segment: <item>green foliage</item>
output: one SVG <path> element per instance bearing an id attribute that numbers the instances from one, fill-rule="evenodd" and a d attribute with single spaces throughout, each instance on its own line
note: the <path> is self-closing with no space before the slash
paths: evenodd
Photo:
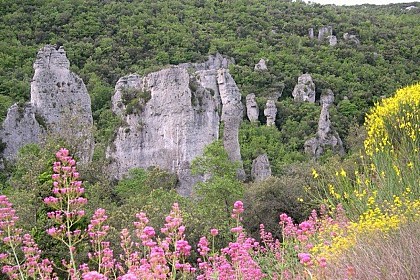
<path id="1" fill-rule="evenodd" d="M 0 123 L 2 123 L 6 115 L 8 108 L 13 104 L 13 100 L 12 97 L 0 94 Z"/>
<path id="2" fill-rule="evenodd" d="M 273 233 L 277 238 L 281 238 L 281 228 L 279 225 L 279 215 L 284 212 L 298 222 L 305 220 L 309 215 L 312 205 L 308 204 L 309 198 L 307 191 L 314 183 L 310 175 L 310 166 L 299 164 L 289 165 L 288 170 L 285 170 L 283 175 L 276 177 L 271 177 L 261 182 L 255 182 L 246 186 L 244 197 L 244 206 L 246 210 L 244 213 L 244 224 L 247 231 L 256 238 L 259 238 L 259 225 L 264 224 L 266 231 Z"/>
<path id="3" fill-rule="evenodd" d="M 124 88 L 122 91 L 122 102 L 126 107 L 126 114 L 131 114 L 135 113 L 139 114 L 143 109 L 144 105 L 151 99 L 151 92 L 149 91 L 142 91 L 138 89 L 132 88 Z"/>
<path id="4" fill-rule="evenodd" d="M 183 206 L 186 199 L 177 194 L 175 188 L 177 181 L 175 175 L 158 168 L 151 168 L 147 170 L 136 168 L 132 168 L 129 172 L 126 177 L 119 181 L 115 187 L 113 192 L 115 195 L 114 201 L 117 202 L 118 207 L 114 208 L 110 213 L 111 221 L 116 228 L 121 228 L 126 227 L 131 228 L 135 214 L 141 211 L 147 211 L 148 216 L 153 226 L 161 226 L 165 213 L 169 212 L 174 202 L 178 202 Z M 186 210 L 192 207 L 185 207 Z"/>
<path id="5" fill-rule="evenodd" d="M 305 102 L 295 102 L 292 100 L 289 99 L 278 102 L 278 119 L 276 123 L 280 130 L 281 136 L 280 138 L 282 143 L 285 143 L 285 146 L 288 151 L 303 151 L 305 141 L 315 135 L 318 125 L 320 111 L 320 107 L 316 104 Z M 302 156 L 300 160 L 304 159 Z"/>
<path id="6" fill-rule="evenodd" d="M 271 126 L 259 125 L 256 123 L 243 122 L 239 132 L 239 139 L 244 168 L 247 174 L 250 174 L 253 160 L 261 154 L 266 153 L 269 159 L 273 175 L 280 175 L 284 166 L 290 163 L 304 160 L 306 157 L 300 151 L 296 151 L 296 149 L 289 147 L 287 143 L 282 141 L 283 134 L 275 127 Z"/>
<path id="7" fill-rule="evenodd" d="M 151 188 L 145 184 L 147 178 L 147 174 L 145 170 L 137 168 L 132 168 L 129 172 L 128 176 L 120 181 L 119 182 L 115 189 L 116 194 L 122 198 L 127 199 L 136 195 L 139 194 L 150 192 Z"/>
<path id="8" fill-rule="evenodd" d="M 169 186 L 170 182 L 159 186 L 159 187 L 154 184 L 164 177 L 168 175 L 167 173 L 163 176 L 164 171 L 156 170 L 150 172 L 140 169 L 131 169 L 130 176 L 120 181 L 115 190 L 117 197 L 118 207 L 113 207 L 109 213 L 111 226 L 118 229 L 124 228 L 133 229 L 132 223 L 135 219 L 135 215 L 140 212 L 146 212 L 150 221 L 148 225 L 158 228 L 162 225 L 166 214 L 170 212 L 173 203 L 177 202 L 184 209 L 192 209 L 191 204 L 188 199 L 181 196 L 177 193 L 173 186 Z M 117 231 L 111 236 L 116 245 L 119 241 L 119 237 Z"/>
<path id="9" fill-rule="evenodd" d="M 148 194 L 154 190 L 160 189 L 162 190 L 169 191 L 175 188 L 177 181 L 176 175 L 170 173 L 161 169 L 154 167 L 147 170 L 136 168 L 131 169 L 126 177 L 119 182 L 115 189 L 116 194 L 121 198 L 125 200 L 138 195 L 143 195 Z"/>
<path id="10" fill-rule="evenodd" d="M 242 198 L 244 189 L 242 184 L 237 178 L 238 164 L 230 161 L 227 153 L 223 147 L 221 141 L 216 141 L 205 148 L 203 156 L 197 157 L 192 164 L 192 173 L 196 175 L 201 175 L 206 178 L 204 182 L 201 182 L 196 185 L 194 195 L 196 199 L 193 215 L 195 223 L 194 224 L 195 229 L 201 232 L 209 232 L 211 228 L 218 228 L 224 238 L 230 236 L 229 230 L 232 222 L 230 217 L 231 213 L 231 209 L 234 202 Z"/>

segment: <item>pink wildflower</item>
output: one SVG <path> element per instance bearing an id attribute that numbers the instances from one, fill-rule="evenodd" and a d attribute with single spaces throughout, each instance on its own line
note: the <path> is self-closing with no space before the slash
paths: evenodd
<path id="1" fill-rule="evenodd" d="M 308 264 L 309 265 L 311 261 L 311 255 L 307 253 L 300 253 L 299 252 L 298 257 L 300 261 L 300 263 L 304 264 Z"/>
<path id="2" fill-rule="evenodd" d="M 107 280 L 108 278 L 101 274 L 95 271 L 90 271 L 90 272 L 83 274 L 82 277 L 83 280 Z"/>

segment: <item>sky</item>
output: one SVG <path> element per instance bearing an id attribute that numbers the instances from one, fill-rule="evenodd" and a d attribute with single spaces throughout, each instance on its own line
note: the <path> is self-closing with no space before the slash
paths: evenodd
<path id="1" fill-rule="evenodd" d="M 382 5 L 392 3 L 407 3 L 418 2 L 420 1 L 412 0 L 362 0 L 305 0 L 305 3 L 309 1 L 318 3 L 322 4 L 326 4 L 347 5 L 354 5 L 367 4 L 365 3 L 371 4 Z"/>

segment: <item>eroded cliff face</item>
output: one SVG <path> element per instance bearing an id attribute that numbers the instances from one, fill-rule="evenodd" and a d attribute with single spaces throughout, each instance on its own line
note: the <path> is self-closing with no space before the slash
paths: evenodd
<path id="1" fill-rule="evenodd" d="M 194 184 L 199 180 L 190 174 L 190 164 L 195 157 L 202 154 L 204 147 L 219 138 L 220 121 L 224 122 L 224 145 L 229 154 L 231 160 L 241 161 L 238 138 L 238 132 L 243 113 L 239 90 L 227 70 L 222 67 L 227 67 L 228 61 L 221 57 L 210 57 L 209 62 L 198 64 L 185 64 L 168 68 L 148 75 L 144 77 L 134 74 L 122 78 L 117 82 L 112 100 L 112 109 L 126 124 L 120 127 L 112 144 L 108 147 L 107 156 L 111 161 L 110 170 L 114 177 L 119 178 L 129 170 L 134 167 L 146 168 L 152 166 L 157 166 L 177 174 L 179 179 L 179 185 L 178 192 L 184 195 L 190 195 Z"/>
<path id="2" fill-rule="evenodd" d="M 0 136 L 5 145 L 3 157 L 8 160 L 13 160 L 16 156 L 18 149 L 29 143 L 38 143 L 48 133 L 65 139 L 76 150 L 76 154 L 83 163 L 90 160 L 92 156 L 94 143 L 92 133 L 93 120 L 91 110 L 91 101 L 83 81 L 69 69 L 70 65 L 63 47 L 58 48 L 48 45 L 39 50 L 36 60 L 33 66 L 35 71 L 31 84 L 31 100 L 20 109 L 16 104 L 11 107 L 1 129 Z"/>
<path id="3" fill-rule="evenodd" d="M 40 142 L 40 136 L 45 133 L 45 129 L 37 122 L 35 115 L 35 109 L 29 104 L 24 105 L 26 106 L 21 107 L 14 103 L 8 110 L 7 116 L 3 123 L 2 127 L 0 130 L 0 140 L 4 143 L 3 158 L 7 160 L 11 160 L 15 159 L 19 149 L 19 148 L 27 144 Z"/>

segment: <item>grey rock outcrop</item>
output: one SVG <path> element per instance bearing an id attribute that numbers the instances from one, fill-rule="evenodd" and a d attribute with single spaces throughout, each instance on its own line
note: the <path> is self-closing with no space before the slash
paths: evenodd
<path id="1" fill-rule="evenodd" d="M 13 159 L 16 155 L 16 151 L 25 144 L 30 143 L 38 143 L 45 133 L 48 133 L 62 138 L 66 140 L 70 146 L 75 149 L 77 157 L 83 162 L 89 161 L 93 154 L 93 147 L 94 143 L 92 134 L 93 122 L 91 110 L 91 102 L 86 88 L 81 78 L 69 70 L 70 64 L 63 47 L 58 48 L 48 45 L 38 51 L 36 60 L 33 65 L 35 72 L 31 84 L 31 101 L 22 109 L 13 106 L 9 111 L 8 116 L 3 125 L 3 140 L 6 144 L 6 159 Z M 8 141 L 7 135 L 12 135 L 14 133 L 21 136 L 20 140 Z M 13 125 L 15 132 L 10 131 Z M 23 112 L 23 118 L 18 113 Z M 25 131 L 31 131 L 24 135 Z"/>
<path id="2" fill-rule="evenodd" d="M 248 94 L 246 97 L 246 102 L 247 116 L 250 122 L 256 122 L 258 121 L 259 113 L 259 108 L 255 98 L 255 94 L 251 93 L 253 94 Z"/>
<path id="3" fill-rule="evenodd" d="M 266 118 L 267 126 L 274 126 L 277 112 L 277 108 L 274 100 L 270 99 L 268 99 L 264 110 L 264 114 Z"/>
<path id="4" fill-rule="evenodd" d="M 359 45 L 360 44 L 360 40 L 358 39 L 356 35 L 353 35 L 348 33 L 344 33 L 343 37 L 344 41 L 352 43 L 356 45 Z"/>
<path id="5" fill-rule="evenodd" d="M 308 31 L 308 35 L 310 39 L 314 39 L 314 29 L 313 28 L 309 28 Z"/>
<path id="6" fill-rule="evenodd" d="M 191 68 L 195 70 L 196 71 L 205 71 L 222 69 L 228 69 L 229 65 L 233 64 L 235 63 L 234 59 L 223 56 L 219 53 L 214 54 L 216 55 L 210 55 L 206 61 L 201 63 L 183 63 L 179 65 L 179 67 L 184 68 Z"/>
<path id="7" fill-rule="evenodd" d="M 333 35 L 329 36 L 329 44 L 330 46 L 334 46 L 337 45 L 337 37 Z"/>
<path id="8" fill-rule="evenodd" d="M 344 151 L 343 144 L 337 132 L 333 130 L 332 131 L 330 118 L 329 113 L 329 108 L 333 103 L 334 99 L 334 95 L 331 90 L 327 90 L 326 92 L 322 94 L 320 102 L 322 107 L 318 124 L 318 129 L 315 137 L 308 140 L 304 143 L 305 148 L 305 152 L 313 157 L 317 158 L 323 154 L 326 148 L 330 148 L 334 152 L 343 155 Z"/>
<path id="9" fill-rule="evenodd" d="M 325 26 L 320 28 L 319 29 L 318 36 L 318 40 L 320 41 L 329 40 L 330 36 L 332 36 L 332 26 Z"/>
<path id="10" fill-rule="evenodd" d="M 238 132 L 243 113 L 243 109 L 240 92 L 227 69 L 223 68 L 228 65 L 230 60 L 211 57 L 208 62 L 197 64 L 186 63 L 179 66 L 175 66 L 152 73 L 144 77 L 134 74 L 122 78 L 117 82 L 112 100 L 112 109 L 126 124 L 118 129 L 115 139 L 107 150 L 107 157 L 111 160 L 110 171 L 114 177 L 119 178 L 130 169 L 134 167 L 146 168 L 152 166 L 158 166 L 163 169 L 177 174 L 179 183 L 178 192 L 183 195 L 190 195 L 194 184 L 199 180 L 196 176 L 192 176 L 190 170 L 191 161 L 197 156 L 202 154 L 204 147 L 219 138 L 220 121 L 224 121 L 224 145 L 231 160 L 241 161 L 238 137 Z"/>
<path id="11" fill-rule="evenodd" d="M 13 160 L 16 156 L 20 148 L 27 144 L 34 143 L 38 143 L 41 139 L 39 137 L 45 133 L 44 129 L 36 120 L 34 108 L 29 104 L 25 104 L 24 107 L 20 107 L 16 104 L 13 104 L 8 110 L 7 116 L 3 123 L 2 127 L 0 130 L 0 139 L 5 145 L 3 152 L 4 159 L 9 160 Z"/>
<path id="12" fill-rule="evenodd" d="M 254 181 L 258 182 L 262 181 L 266 179 L 272 175 L 269 160 L 266 154 L 262 154 L 257 157 L 257 158 L 253 160 L 252 165 L 251 176 Z"/>
<path id="13" fill-rule="evenodd" d="M 173 67 L 141 77 L 136 75 L 130 75 L 122 78 L 117 82 L 113 99 L 113 109 L 127 124 L 117 130 L 117 134 L 112 146 L 108 148 L 107 156 L 112 159 L 111 171 L 115 177 L 119 178 L 130 169 L 134 167 L 146 168 L 152 166 L 158 166 L 163 169 L 176 173 L 182 174 L 183 178 L 179 181 L 190 181 L 188 167 L 193 158 L 202 153 L 204 147 L 218 138 L 219 117 L 216 104 L 210 92 L 197 84 L 195 80 L 191 80 L 186 68 L 178 67 Z"/>
<path id="14" fill-rule="evenodd" d="M 219 69 L 217 74 L 218 74 L 217 82 L 218 82 L 220 96 L 222 104 L 222 110 L 221 121 L 224 123 L 223 140 L 224 147 L 229 156 L 229 159 L 234 162 L 239 162 L 240 166 L 238 170 L 238 177 L 243 180 L 245 179 L 245 173 L 243 169 L 239 144 L 239 128 L 242 121 L 243 113 L 243 106 L 241 100 L 241 94 L 234 80 L 227 69 Z"/>
<path id="15" fill-rule="evenodd" d="M 293 96 L 295 101 L 300 102 L 307 102 L 314 103 L 315 101 L 315 85 L 310 74 L 303 74 L 298 78 L 298 82 L 294 89 L 292 93 L 292 97 Z"/>
<path id="16" fill-rule="evenodd" d="M 266 63 L 267 62 L 263 59 L 259 59 L 261 60 L 254 66 L 254 70 L 259 71 L 264 71 L 268 70 Z"/>

